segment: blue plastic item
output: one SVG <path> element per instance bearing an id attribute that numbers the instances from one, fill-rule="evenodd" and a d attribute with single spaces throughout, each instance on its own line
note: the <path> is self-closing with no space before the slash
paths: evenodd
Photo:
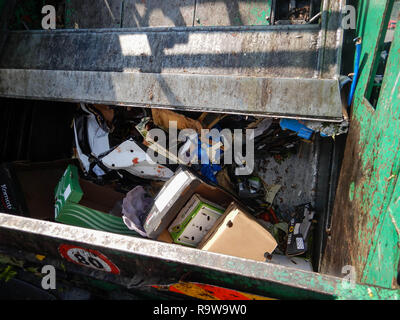
<path id="1" fill-rule="evenodd" d="M 305 139 L 310 140 L 314 132 L 315 131 L 311 129 L 305 126 L 305 125 L 294 119 L 281 119 L 280 124 L 281 128 L 284 130 L 288 129 L 297 133 L 298 136 Z"/>
<path id="2" fill-rule="evenodd" d="M 210 181 L 218 185 L 217 180 L 215 175 L 222 170 L 222 168 L 220 165 L 212 164 L 205 164 L 201 165 L 201 173 L 205 178 L 205 179 Z"/>
<path id="3" fill-rule="evenodd" d="M 359 74 L 359 70 L 361 53 L 361 38 L 358 38 L 356 44 L 356 54 L 354 70 L 354 75 L 350 91 L 348 101 L 348 106 L 351 106 L 357 83 Z"/>
<path id="4" fill-rule="evenodd" d="M 207 154 L 206 150 L 203 149 L 202 146 L 200 139 L 198 141 L 198 158 L 200 162 L 201 166 L 201 173 L 205 178 L 205 179 L 217 184 L 216 174 L 223 169 L 220 165 L 210 163 L 210 160 Z M 220 156 L 222 152 L 223 151 L 220 151 Z"/>

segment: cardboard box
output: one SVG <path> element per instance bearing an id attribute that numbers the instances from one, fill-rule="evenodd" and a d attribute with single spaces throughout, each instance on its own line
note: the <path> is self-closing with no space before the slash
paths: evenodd
<path id="1" fill-rule="evenodd" d="M 63 223 L 93 229 L 121 234 L 137 236 L 137 233 L 127 228 L 122 219 L 122 212 L 118 215 L 110 214 L 118 201 L 122 201 L 125 195 L 107 187 L 100 186 L 85 180 L 79 178 L 77 167 L 73 165 L 69 165 L 65 171 L 58 184 L 55 191 L 55 221 Z"/>
<path id="2" fill-rule="evenodd" d="M 184 167 L 180 167 L 169 181 L 167 181 L 156 197 L 154 203 L 144 223 L 144 228 L 149 238 L 153 239 L 157 239 L 164 230 L 166 230 L 189 199 L 196 193 L 208 200 L 225 208 L 233 201 L 238 201 L 235 197 L 228 192 L 216 186 L 205 183 L 204 181 L 189 169 Z"/>
<path id="3" fill-rule="evenodd" d="M 277 246 L 277 242 L 271 234 L 249 214 L 235 203 L 231 203 L 223 215 L 205 237 L 198 247 L 199 249 L 228 255 L 260 261 L 266 261 L 265 253 L 271 254 Z"/>
<path id="4" fill-rule="evenodd" d="M 162 242 L 171 243 L 171 244 L 174 243 L 172 238 L 170 234 L 166 228 L 160 235 L 157 239 L 157 240 Z"/>
<path id="5" fill-rule="evenodd" d="M 0 211 L 6 213 L 24 216 L 42 220 L 54 221 L 54 189 L 68 164 L 74 163 L 74 160 L 69 159 L 46 162 L 38 162 L 20 161 L 9 163 L 4 163 L 0 165 L 0 184 L 1 188 Z"/>
<path id="6" fill-rule="evenodd" d="M 200 242 L 224 212 L 224 208 L 203 198 L 196 193 L 181 210 L 173 222 L 168 229 L 169 232 L 175 243 L 195 247 L 197 247 Z"/>

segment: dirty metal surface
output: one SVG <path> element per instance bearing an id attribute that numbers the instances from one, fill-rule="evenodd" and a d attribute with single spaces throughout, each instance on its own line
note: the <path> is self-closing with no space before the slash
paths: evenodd
<path id="1" fill-rule="evenodd" d="M 65 1 L 65 28 L 78 28 L 82 29 L 95 28 L 117 28 L 122 26 L 122 20 L 123 0 L 92 1 L 72 0 Z"/>
<path id="2" fill-rule="evenodd" d="M 318 56 L 318 43 L 319 29 L 317 25 L 296 27 L 290 26 L 273 26 L 269 28 L 255 27 L 239 27 L 179 28 L 155 28 L 142 31 L 135 29 L 68 30 L 40 31 L 11 31 L 0 57 L 0 68 L 58 70 L 125 72 L 203 74 L 229 75 L 267 77 L 312 78 L 317 68 Z M 336 47 L 326 47 L 326 50 L 336 51 Z M 336 63 L 327 60 L 325 64 Z"/>
<path id="3" fill-rule="evenodd" d="M 320 271 L 321 264 L 327 236 L 326 228 L 332 209 L 332 201 L 330 196 L 336 192 L 339 156 L 337 155 L 338 143 L 342 136 L 333 139 L 316 136 L 313 143 L 301 141 L 297 153 L 289 155 L 277 160 L 272 156 L 268 156 L 264 159 L 258 162 L 256 167 L 258 175 L 268 185 L 280 185 L 281 187 L 277 193 L 273 202 L 274 207 L 284 219 L 289 220 L 292 215 L 295 211 L 295 207 L 303 204 L 310 203 L 315 210 L 314 224 L 312 230 L 312 246 L 310 246 L 307 253 L 315 271 Z M 336 275 L 342 278 L 343 274 L 340 273 Z"/>
<path id="4" fill-rule="evenodd" d="M 136 23 L 136 29 L 89 29 L 11 32 L 0 56 L 2 96 L 23 98 L 74 101 L 153 106 L 190 110 L 205 110 L 213 112 L 226 112 L 330 121 L 338 121 L 342 119 L 338 86 L 336 81 L 340 49 L 340 34 L 338 19 L 342 2 L 324 0 L 324 16 L 322 25 L 262 26 L 188 27 L 181 9 L 179 27 L 167 28 L 144 28 Z M 117 25 L 123 21 L 126 12 L 138 12 L 135 18 L 142 19 L 142 25 L 163 25 L 161 17 L 174 19 L 174 13 L 167 10 L 166 2 L 150 1 L 141 4 L 137 1 L 115 1 L 98 10 L 90 7 L 89 2 L 71 3 L 66 16 L 71 16 L 75 9 L 77 14 L 87 18 L 88 28 L 95 26 L 90 24 L 96 20 L 105 22 L 102 26 L 110 25 L 110 16 Z M 234 2 L 230 8 L 246 20 L 247 14 L 254 15 L 256 11 L 254 5 L 269 8 L 269 1 Z M 217 4 L 213 1 L 197 2 L 200 12 Z M 37 75 L 48 88 L 40 88 L 30 83 Z M 176 9 L 191 8 L 190 1 L 178 1 Z M 100 13 L 98 17 L 83 14 L 89 9 Z M 197 75 L 187 84 L 183 84 L 189 74 Z M 77 21 L 77 28 L 85 27 L 84 22 Z M 73 89 L 72 84 L 80 83 L 82 87 Z M 191 100 L 197 94 L 201 103 Z M 133 92 L 139 92 L 139 97 L 131 98 Z M 153 98 L 153 89 L 161 93 Z M 61 72 L 70 71 L 69 75 L 60 76 Z M 151 21 L 152 13 L 156 13 L 155 21 Z M 100 84 L 96 79 L 102 79 L 106 83 Z M 231 78 L 220 78 L 222 74 Z M 311 80 L 323 78 L 321 82 Z M 137 85 L 144 79 L 144 84 Z M 82 95 L 83 87 L 87 90 Z M 254 79 L 241 77 L 258 77 Z"/>
<path id="5" fill-rule="evenodd" d="M 294 212 L 294 207 L 300 205 L 307 203 L 311 203 L 315 206 L 316 181 L 317 177 L 317 169 L 319 158 L 319 145 L 315 143 L 300 142 L 300 146 L 297 154 L 291 154 L 287 157 L 277 162 L 273 156 L 269 156 L 259 162 L 257 167 L 257 171 L 260 177 L 269 185 L 282 185 L 276 196 L 273 204 L 277 206 L 287 218 Z"/>
<path id="6" fill-rule="evenodd" d="M 321 27 L 321 31 L 318 42 L 319 48 L 319 56 L 317 77 L 321 77 L 323 78 L 341 74 L 342 57 L 343 45 L 342 13 L 343 8 L 346 4 L 346 0 L 339 0 L 335 1 L 331 0 L 324 0 L 322 6 Z M 328 50 L 333 47 L 338 50 Z"/>
<path id="7" fill-rule="evenodd" d="M 169 107 L 197 111 L 205 111 L 252 114 L 280 117 L 294 117 L 308 119 L 323 119 L 327 121 L 341 121 L 342 115 L 339 88 L 337 80 L 265 78 L 257 77 L 240 77 L 200 75 L 138 73 L 122 72 L 57 71 L 16 69 L 0 69 L 0 96 L 20 98 L 42 99 L 81 102 L 96 102 L 117 105 L 133 105 Z"/>
<path id="8" fill-rule="evenodd" d="M 360 129 L 359 125 L 356 121 L 352 121 L 348 135 L 347 142 L 344 153 L 345 155 L 341 169 L 341 174 L 339 180 L 332 217 L 331 229 L 327 231 L 329 235 L 321 270 L 323 272 L 338 276 L 341 274 L 344 266 L 353 266 L 360 282 L 363 266 L 358 263 L 358 256 L 368 256 L 369 245 L 367 245 L 368 239 L 364 239 L 362 243 L 359 242 L 358 235 L 359 228 L 367 227 L 362 222 L 363 216 L 358 210 L 363 204 L 363 200 L 359 200 L 355 203 L 348 201 L 350 185 L 356 179 L 361 181 L 362 175 L 360 158 L 356 155 L 360 154 L 359 139 L 358 133 Z M 355 155 L 350 158 L 349 154 Z"/>
<path id="9" fill-rule="evenodd" d="M 10 1 L 1 0 L 0 3 L 0 51 L 2 50 L 9 33 L 8 30 L 8 24 L 9 18 L 12 14 L 14 10 L 15 6 L 16 0 L 8 0 Z"/>
<path id="10" fill-rule="evenodd" d="M 66 265 L 71 264 L 60 257 L 58 250 L 60 244 L 67 244 L 76 245 L 89 249 L 98 250 L 117 266 L 120 272 L 119 276 L 90 269 L 92 277 L 99 278 L 106 281 L 118 283 L 119 279 L 131 279 L 130 284 L 136 279 L 136 288 L 150 284 L 173 283 L 183 278 L 187 281 L 196 281 L 225 287 L 250 293 L 280 298 L 297 298 L 341 299 L 358 298 L 377 299 L 381 298 L 389 299 L 398 298 L 398 292 L 394 290 L 387 290 L 369 286 L 357 285 L 353 288 L 348 288 L 348 283 L 339 278 L 324 275 L 261 262 L 251 261 L 234 257 L 201 251 L 196 249 L 144 239 L 113 234 L 50 222 L 4 214 L 0 214 L 0 246 L 42 255 L 61 262 Z M 82 266 L 82 273 L 86 269 Z"/>
<path id="11" fill-rule="evenodd" d="M 140 0 L 125 0 L 124 3 L 123 18 L 122 27 L 126 28 L 137 27 L 161 27 L 184 26 L 193 26 L 195 7 L 195 0 L 148 0 L 144 1 Z"/>
<path id="12" fill-rule="evenodd" d="M 112 0 L 104 1 L 76 0 L 66 1 L 65 15 L 66 23 L 66 28 L 110 28 L 121 27 L 125 28 L 138 27 L 161 27 L 184 26 L 234 26 L 257 25 L 269 25 L 270 23 L 272 0 L 256 0 L 252 1 L 246 0 L 217 0 L 129 0 Z"/>
<path id="13" fill-rule="evenodd" d="M 400 235 L 398 227 L 400 223 L 398 176 L 400 172 L 399 116 L 400 112 L 400 72 L 398 63 L 400 55 L 400 28 L 397 27 L 389 56 L 377 106 L 374 108 L 367 99 L 369 79 L 374 66 L 375 57 L 380 55 L 380 48 L 384 39 L 384 29 L 388 25 L 389 13 L 394 1 L 371 1 L 360 6 L 361 17 L 357 32 L 363 39 L 361 58 L 363 65 L 354 98 L 350 129 L 340 176 L 332 218 L 331 237 L 328 241 L 322 271 L 332 274 L 339 274 L 344 266 L 352 266 L 356 273 L 356 279 L 361 282 L 400 290 L 396 280 L 398 272 L 400 256 L 399 239 Z"/>
<path id="14" fill-rule="evenodd" d="M 65 14 L 66 28 L 88 29 L 103 28 L 111 28 L 154 27 L 193 26 L 195 7 L 195 0 L 145 0 L 114 0 L 102 1 L 80 0 L 72 0 L 66 2 Z"/>
<path id="15" fill-rule="evenodd" d="M 65 263 L 65 259 L 60 259 L 60 256 L 54 258 L 50 256 L 38 255 L 34 253 L 8 247 L 0 247 L 0 267 L 5 266 L 11 266 L 13 271 L 17 272 L 16 277 L 29 283 L 36 284 L 37 288 L 41 288 L 41 284 L 42 276 L 39 272 L 44 265 L 53 265 L 56 269 L 56 291 L 51 292 L 59 298 L 63 299 L 66 288 L 73 287 L 88 291 L 98 299 L 124 300 L 141 299 L 171 299 L 171 295 L 167 295 L 162 291 L 155 290 L 149 285 L 142 286 L 138 290 L 136 286 L 144 281 L 140 276 L 132 278 L 123 277 L 123 276 L 114 277 L 105 272 L 99 271 L 89 268 L 82 268 L 82 266 L 71 263 Z M 85 298 L 80 295 L 74 297 L 74 300 L 81 300 Z M 179 299 L 179 296 L 173 296 L 172 299 Z M 21 299 L 27 298 L 26 292 Z"/>

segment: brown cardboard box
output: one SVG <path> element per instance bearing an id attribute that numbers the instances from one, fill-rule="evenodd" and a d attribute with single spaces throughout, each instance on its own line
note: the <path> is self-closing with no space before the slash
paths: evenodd
<path id="1" fill-rule="evenodd" d="M 265 253 L 272 253 L 278 245 L 273 236 L 261 225 L 256 221 L 254 217 L 247 213 L 235 203 L 231 203 L 223 215 L 205 237 L 198 247 L 199 249 L 228 255 L 260 261 L 266 261 Z"/>
<path id="2" fill-rule="evenodd" d="M 159 241 L 169 243 L 174 243 L 172 238 L 170 234 L 166 228 L 160 235 L 157 239 Z"/>

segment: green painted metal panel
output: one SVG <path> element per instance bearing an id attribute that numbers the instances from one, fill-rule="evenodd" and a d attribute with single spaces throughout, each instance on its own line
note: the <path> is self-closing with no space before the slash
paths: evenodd
<path id="1" fill-rule="evenodd" d="M 333 215 L 332 239 L 328 241 L 323 271 L 331 273 L 336 272 L 345 264 L 354 266 L 357 274 L 357 280 L 362 283 L 399 290 L 396 280 L 398 272 L 400 250 L 398 245 L 399 235 L 395 225 L 399 223 L 399 187 L 397 183 L 400 167 L 400 67 L 398 63 L 400 56 L 400 29 L 398 25 L 392 44 L 378 102 L 375 109 L 368 101 L 371 79 L 375 74 L 385 35 L 394 1 L 373 0 L 375 1 L 360 1 L 357 35 L 362 37 L 362 46 L 360 75 L 352 107 L 351 126 L 346 146 L 344 163 L 342 167 Z M 340 262 L 336 263 L 334 255 L 342 251 Z"/>
<path id="2" fill-rule="evenodd" d="M 372 249 L 369 254 L 363 276 L 363 280 L 368 283 L 373 283 L 387 287 L 395 285 L 398 270 L 399 256 L 398 237 L 393 220 L 400 222 L 400 209 L 398 203 L 398 199 L 400 195 L 398 177 L 400 170 L 400 143 L 399 139 L 400 117 L 400 27 L 397 26 L 389 57 L 375 114 L 375 121 L 371 123 L 371 138 L 377 142 L 368 145 L 367 156 L 374 160 L 373 167 L 375 172 L 372 176 L 370 188 L 374 189 L 374 183 L 377 186 L 372 209 L 370 213 L 372 219 L 377 219 L 377 228 L 372 241 Z M 387 18 L 383 22 L 387 27 Z M 378 152 L 378 157 L 371 157 Z"/>

